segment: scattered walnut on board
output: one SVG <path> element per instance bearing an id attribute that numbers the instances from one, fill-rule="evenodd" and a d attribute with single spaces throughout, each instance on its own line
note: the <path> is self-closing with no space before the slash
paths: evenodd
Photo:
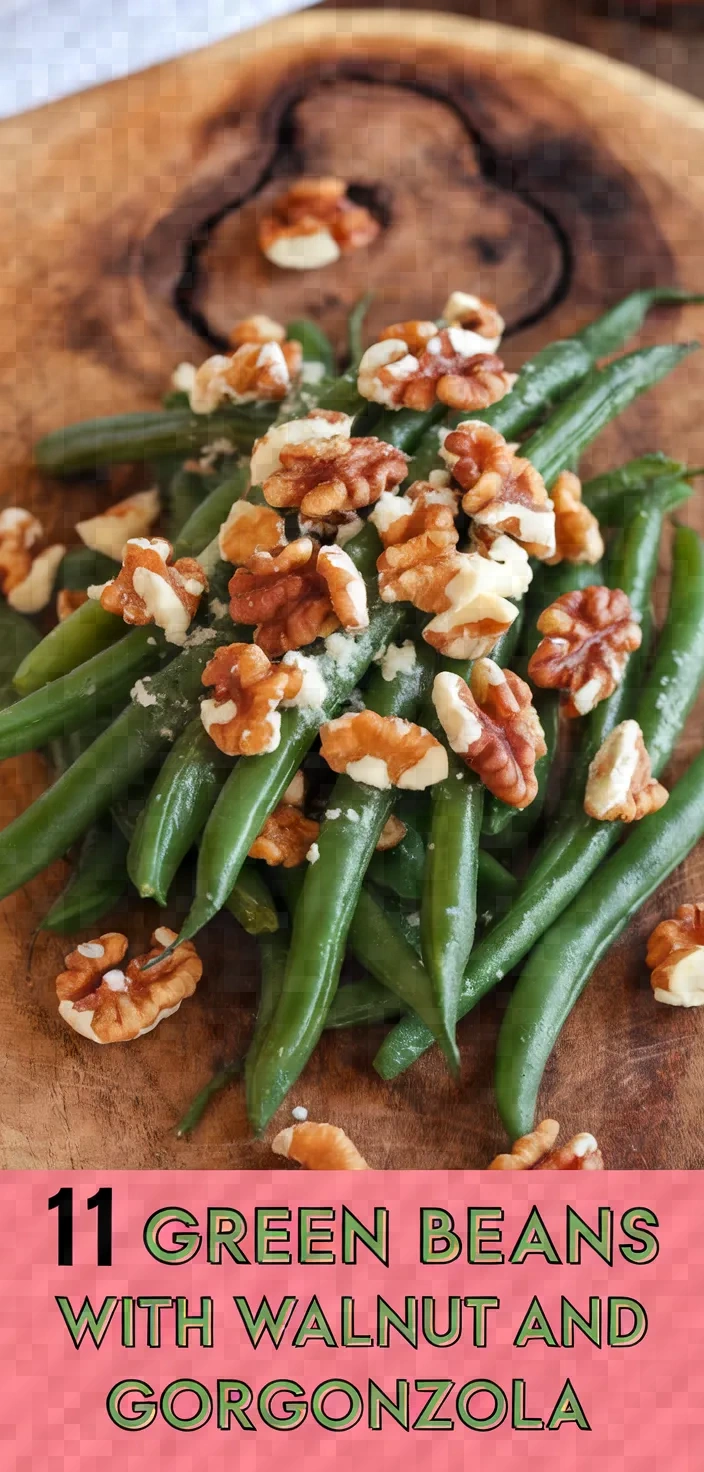
<path id="1" fill-rule="evenodd" d="M 628 823 L 639 820 L 664 806 L 668 799 L 668 791 L 651 775 L 651 764 L 640 727 L 635 720 L 625 720 L 613 729 L 604 740 L 589 767 L 584 800 L 584 810 L 588 816 L 604 821 L 622 821 Z"/>
<path id="2" fill-rule="evenodd" d="M 350 1139 L 341 1128 L 325 1123 L 306 1121 L 284 1129 L 277 1134 L 272 1142 L 272 1151 L 310 1170 L 368 1170 L 369 1166 Z"/>
<path id="3" fill-rule="evenodd" d="M 578 1134 L 563 1146 L 555 1147 L 560 1127 L 556 1121 L 546 1118 L 529 1134 L 515 1141 L 510 1152 L 498 1155 L 489 1165 L 489 1170 L 600 1170 L 604 1168 L 602 1155 L 593 1136 L 587 1133 Z"/>
<path id="4" fill-rule="evenodd" d="M 377 239 L 381 225 L 368 209 L 349 198 L 347 182 L 334 177 L 303 177 L 295 182 L 275 200 L 273 207 L 261 220 L 258 233 L 259 248 L 272 264 L 282 269 L 305 270 L 320 269 L 337 261 L 341 255 L 367 246 Z"/>
<path id="5" fill-rule="evenodd" d="M 131 960 L 125 969 L 122 964 L 128 949 L 127 937 L 115 932 L 103 934 L 95 940 L 81 943 L 65 959 L 66 970 L 55 979 L 60 1015 L 77 1033 L 101 1044 L 131 1041 L 152 1030 L 163 1020 L 177 1011 L 184 999 L 192 995 L 202 975 L 202 964 L 191 941 L 183 942 L 145 973 L 141 967 L 155 959 L 177 940 L 176 932 L 161 926 L 154 931 L 150 951 Z"/>
<path id="6" fill-rule="evenodd" d="M 649 938 L 646 957 L 646 963 L 651 972 L 651 984 L 656 1001 L 672 1006 L 692 1007 L 704 1005 L 704 902 L 685 903 L 677 909 L 674 918 L 659 922 Z"/>
<path id="7" fill-rule="evenodd" d="M 629 654 L 640 647 L 642 634 L 627 596 L 623 591 L 599 585 L 565 593 L 540 614 L 536 626 L 544 636 L 528 663 L 528 674 L 535 684 L 542 688 L 560 689 L 567 695 L 561 709 L 566 716 L 573 718 L 586 714 L 611 695 L 622 679 Z"/>
<path id="8" fill-rule="evenodd" d="M 153 623 L 162 629 L 168 642 L 181 646 L 185 643 L 190 624 L 198 608 L 202 594 L 208 587 L 208 580 L 200 563 L 192 558 L 182 558 L 172 563 L 172 545 L 163 538 L 129 538 L 124 550 L 122 566 L 115 578 L 102 585 L 94 585 L 88 588 L 89 597 L 99 601 L 105 610 L 123 618 L 130 625 L 142 626 Z"/>
<path id="9" fill-rule="evenodd" d="M 489 791 L 511 806 L 522 810 L 532 802 L 537 792 L 535 761 L 547 752 L 544 736 L 528 685 L 510 670 L 504 671 L 489 658 L 480 658 L 473 666 L 469 685 L 458 675 L 445 671 L 436 676 L 433 687 L 433 704 L 451 747 L 480 778 Z"/>

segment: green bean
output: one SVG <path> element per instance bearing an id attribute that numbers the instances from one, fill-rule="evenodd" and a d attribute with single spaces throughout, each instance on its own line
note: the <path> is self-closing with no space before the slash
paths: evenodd
<path id="1" fill-rule="evenodd" d="M 39 644 L 39 636 L 34 626 L 25 617 L 3 601 L 0 605 L 0 711 L 11 705 L 17 698 L 14 681 L 17 670 L 26 657 Z"/>
<path id="2" fill-rule="evenodd" d="M 155 899 L 162 907 L 166 905 L 170 886 L 183 859 L 198 838 L 232 764 L 232 760 L 221 753 L 204 729 L 200 716 L 196 715 L 170 750 L 145 803 L 136 832 L 130 845 L 127 866 L 130 879 L 141 896 Z"/>
<path id="3" fill-rule="evenodd" d="M 348 315 L 348 348 L 351 367 L 356 368 L 363 354 L 364 349 L 362 336 L 364 321 L 375 295 L 374 291 L 367 291 L 354 305 Z"/>
<path id="4" fill-rule="evenodd" d="M 512 1140 L 533 1128 L 536 1100 L 546 1064 L 566 1020 L 596 966 L 636 912 L 677 867 L 704 834 L 704 753 L 700 753 L 672 790 L 667 805 L 638 823 L 624 845 L 592 878 L 586 891 L 579 893 L 539 941 L 513 991 L 499 1034 L 496 1067 L 496 1094 L 500 1115 Z"/>
<path id="5" fill-rule="evenodd" d="M 244 1059 L 237 1059 L 226 1064 L 216 1072 L 190 1103 L 178 1124 L 175 1132 L 178 1139 L 190 1135 L 200 1122 L 211 1100 L 231 1083 L 243 1075 Z"/>
<path id="6" fill-rule="evenodd" d="M 247 1073 L 247 1106 L 254 1130 L 261 1132 L 300 1074 L 321 1035 L 332 997 L 337 987 L 348 934 L 356 910 L 364 873 L 395 799 L 393 789 L 379 790 L 342 775 L 337 778 L 317 841 L 318 856 L 308 868 L 295 909 L 292 936 L 282 994 L 259 1053 L 257 1065 Z M 429 687 L 435 663 L 430 649 L 420 648 L 411 671 L 400 671 L 392 681 L 386 680 L 381 670 L 375 672 L 365 693 L 365 706 L 383 716 L 412 717 Z M 413 999 L 452 1061 L 456 1062 L 451 1040 L 443 1035 L 426 978 L 424 987 L 415 985 Z"/>
<path id="7" fill-rule="evenodd" d="M 620 301 L 599 318 L 582 329 L 576 335 L 595 361 L 613 353 L 630 337 L 639 330 L 652 307 L 660 305 L 702 304 L 704 296 L 678 287 L 653 287 L 637 290 Z"/>
<path id="8" fill-rule="evenodd" d="M 279 745 L 274 752 L 240 761 L 226 782 L 204 832 L 199 856 L 196 897 L 182 932 L 182 938 L 192 937 L 222 907 L 251 845 L 290 782 L 321 727 L 321 711 L 306 707 L 282 711 Z M 349 658 L 340 666 L 327 652 L 316 657 L 327 691 L 322 717 L 329 720 L 339 709 L 379 651 L 391 641 L 407 615 L 404 607 L 383 603 L 379 597 L 375 568 L 380 544 L 373 527 L 368 523 L 364 530 L 347 544 L 347 550 L 367 582 L 370 619 L 369 629 L 344 646 Z"/>
<path id="9" fill-rule="evenodd" d="M 508 870 L 492 855 L 480 848 L 478 862 L 478 885 L 485 895 L 491 895 L 503 897 L 514 896 L 518 888 L 518 882 L 514 875 Z"/>
<path id="10" fill-rule="evenodd" d="M 412 901 L 420 899 L 426 855 L 425 844 L 417 829 L 408 825 L 404 836 L 393 849 L 374 853 L 367 869 L 367 876 L 380 888 L 391 891 L 404 900 Z"/>
<path id="11" fill-rule="evenodd" d="M 620 523 L 623 518 L 624 506 L 628 512 L 633 509 L 633 496 L 640 497 L 647 492 L 651 483 L 665 476 L 672 479 L 686 478 L 686 466 L 681 462 L 672 459 L 661 452 L 655 452 L 631 460 L 617 468 L 586 481 L 582 487 L 582 497 L 602 525 L 608 526 Z M 611 521 L 616 515 L 617 523 Z"/>
<path id="12" fill-rule="evenodd" d="M 659 641 L 653 670 L 636 712 L 655 777 L 660 774 L 672 754 L 704 676 L 704 545 L 692 529 L 678 526 L 674 540 L 672 581 L 667 621 Z M 547 882 L 539 872 L 530 875 L 506 917 L 493 927 L 473 952 L 464 980 L 460 1011 L 462 1016 L 515 967 L 585 885 L 622 832 L 620 823 L 601 823 L 582 814 L 574 820 L 574 837 Z M 387 1037 L 374 1065 L 384 1078 L 392 1078 L 412 1064 L 432 1042 L 431 1034 L 415 1019 L 404 1019 Z M 545 873 L 551 868 L 547 852 Z"/>
<path id="13" fill-rule="evenodd" d="M 98 822 L 87 834 L 82 845 L 73 871 L 64 889 L 41 922 L 40 929 L 70 934 L 89 927 L 97 922 L 116 905 L 125 891 L 127 878 L 125 867 L 127 845 L 120 831 L 108 819 Z"/>
<path id="14" fill-rule="evenodd" d="M 404 1009 L 399 997 L 369 977 L 339 986 L 335 993 L 325 1023 L 325 1030 L 340 1030 L 351 1027 L 370 1026 L 389 1020 L 396 1019 Z"/>
<path id="15" fill-rule="evenodd" d="M 57 589 L 84 590 L 93 584 L 101 584 L 113 578 L 118 570 L 119 564 L 113 559 L 84 545 L 76 545 L 68 548 L 59 566 L 56 584 Z"/>
<path id="16" fill-rule="evenodd" d="M 321 364 L 325 377 L 334 378 L 336 373 L 335 353 L 329 338 L 319 325 L 310 319 L 303 318 L 292 321 L 288 325 L 286 335 L 288 339 L 299 342 L 303 350 L 304 362 Z"/>
<path id="17" fill-rule="evenodd" d="M 170 541 L 178 545 L 183 533 L 214 493 L 222 486 L 231 487 L 238 465 L 238 457 L 231 454 L 217 456 L 217 464 L 208 469 L 195 467 L 193 462 L 179 463 L 173 471 L 163 494 L 163 500 L 167 510 L 167 534 Z M 203 532 L 198 532 L 196 546 L 198 550 L 208 543 L 219 529 L 219 522 L 211 531 L 212 521 L 211 517 Z M 232 502 L 239 497 L 234 494 L 228 506 L 226 490 L 214 504 L 224 506 L 224 513 L 219 520 L 224 520 Z M 192 534 L 187 532 L 185 541 L 189 541 Z M 175 556 L 184 555 L 178 551 Z"/>
<path id="18" fill-rule="evenodd" d="M 277 404 L 261 401 L 254 404 L 218 410 L 210 414 L 196 415 L 186 408 L 132 413 L 80 422 L 54 431 L 42 438 L 35 447 L 35 460 L 40 469 L 50 474 L 63 475 L 117 462 L 150 462 L 165 457 L 181 455 L 185 458 L 198 452 L 218 439 L 228 439 L 234 448 L 248 453 L 255 438 L 263 434 L 272 422 L 277 411 Z"/>
<path id="19" fill-rule="evenodd" d="M 261 938 L 278 930 L 279 923 L 276 908 L 260 868 L 253 863 L 245 861 L 241 869 L 236 882 L 226 902 L 226 906 L 247 933 Z"/>
<path id="20" fill-rule="evenodd" d="M 154 630 L 147 628 L 132 632 L 110 650 L 111 660 L 106 673 L 104 655 L 96 655 L 72 671 L 20 700 L 0 713 L 0 759 L 39 748 L 56 736 L 75 730 L 124 703 L 140 675 L 158 666 L 164 651 L 164 641 L 153 637 Z"/>
<path id="21" fill-rule="evenodd" d="M 109 650 L 118 641 L 124 637 L 125 627 L 121 619 L 105 611 L 98 601 L 89 600 L 56 626 L 27 654 L 17 670 L 14 680 L 15 687 L 21 695 L 26 696 L 38 691 L 47 684 L 69 673 L 83 662 Z"/>
<path id="22" fill-rule="evenodd" d="M 170 664 L 143 683 L 151 703 L 132 702 L 48 790 L 0 834 L 0 891 L 3 896 L 15 891 L 56 858 L 62 856 L 96 819 L 136 781 L 155 758 L 168 747 L 192 717 L 202 690 L 201 675 L 214 647 L 209 643 L 199 643 L 183 650 Z M 218 632 L 226 638 L 234 626 L 223 616 Z"/>

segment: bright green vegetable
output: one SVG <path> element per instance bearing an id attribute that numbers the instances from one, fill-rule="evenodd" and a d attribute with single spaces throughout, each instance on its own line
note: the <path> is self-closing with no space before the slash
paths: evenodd
<path id="1" fill-rule="evenodd" d="M 305 362 L 322 364 L 326 378 L 334 378 L 336 374 L 335 352 L 329 338 L 320 326 L 310 319 L 302 318 L 293 321 L 288 324 L 286 335 L 289 340 L 298 341 L 301 345 Z"/>
<path id="2" fill-rule="evenodd" d="M 246 860 L 241 869 L 236 882 L 226 902 L 226 906 L 234 917 L 247 932 L 260 938 L 277 931 L 279 925 L 277 912 L 271 894 L 263 877 L 261 869 L 253 863 Z"/>
<path id="3" fill-rule="evenodd" d="M 198 838 L 218 796 L 233 761 L 221 753 L 204 729 L 200 716 L 196 715 L 171 748 L 145 803 L 136 832 L 131 842 L 127 864 L 130 879 L 141 896 L 155 899 L 162 906 L 166 905 L 170 886 L 183 859 Z"/>
<path id="4" fill-rule="evenodd" d="M 3 600 L 0 604 L 0 711 L 14 702 L 18 696 L 13 682 L 18 668 L 27 656 L 39 644 L 39 636 L 34 626 L 21 614 Z"/>
<path id="5" fill-rule="evenodd" d="M 101 819 L 88 833 L 81 847 L 75 867 L 65 887 L 41 923 L 40 929 L 72 934 L 82 929 L 87 929 L 102 919 L 120 900 L 127 886 L 127 878 L 125 866 L 127 844 L 120 830 L 108 819 Z"/>
<path id="6" fill-rule="evenodd" d="M 394 800 L 394 789 L 379 790 L 342 775 L 337 778 L 317 841 L 318 857 L 309 865 L 295 909 L 293 929 L 282 994 L 258 1054 L 256 1067 L 247 1070 L 247 1107 L 254 1130 L 261 1131 L 298 1078 L 320 1036 L 338 982 L 348 933 L 356 910 L 364 874 Z M 419 648 L 412 670 L 400 672 L 392 681 L 385 680 L 381 671 L 375 672 L 365 693 L 365 706 L 383 716 L 412 717 L 430 684 L 434 663 L 430 649 Z M 424 1016 L 446 1048 L 452 1049 L 439 1024 L 430 991 L 426 986 L 424 996 L 418 988 L 415 995 Z"/>
<path id="7" fill-rule="evenodd" d="M 98 601 L 89 600 L 56 626 L 26 655 L 15 674 L 14 683 L 19 695 L 26 696 L 39 690 L 48 683 L 68 674 L 84 662 L 107 650 L 124 637 L 125 627 L 122 620 L 104 610 Z"/>
<path id="8" fill-rule="evenodd" d="M 362 336 L 364 321 L 375 295 L 374 291 L 369 291 L 357 301 L 348 316 L 348 346 L 350 363 L 353 368 L 357 366 L 364 352 Z"/>
<path id="9" fill-rule="evenodd" d="M 113 559 L 84 545 L 78 545 L 68 548 L 59 566 L 56 585 L 57 589 L 84 590 L 94 584 L 101 584 L 113 578 L 118 570 L 119 564 Z"/>
<path id="10" fill-rule="evenodd" d="M 464 978 L 460 1014 L 465 1016 L 496 983 L 514 969 L 592 876 L 623 830 L 619 823 L 600 823 L 583 813 L 571 820 L 574 826 L 573 837 L 566 849 L 559 835 L 559 863 L 552 865 L 549 844 L 542 864 L 532 871 L 507 916 L 494 926 L 474 949 Z M 635 712 L 650 757 L 653 773 L 658 776 L 670 758 L 704 676 L 704 545 L 693 530 L 678 526 L 674 542 L 672 582 L 668 618 L 659 641 L 653 671 Z M 374 1064 L 384 1078 L 392 1078 L 408 1067 L 431 1045 L 431 1034 L 415 1019 L 407 1018 L 388 1035 Z"/>
<path id="11" fill-rule="evenodd" d="M 496 1094 L 500 1115 L 512 1140 L 533 1128 L 537 1097 L 546 1064 L 566 1020 L 596 966 L 636 912 L 677 867 L 704 834 L 704 753 L 700 753 L 674 788 L 665 807 L 636 824 L 625 844 L 591 879 L 587 888 L 576 896 L 538 943 L 511 996 L 499 1037 L 496 1068 Z"/>
<path id="12" fill-rule="evenodd" d="M 117 462 L 149 462 L 166 457 L 181 455 L 185 458 L 197 453 L 218 439 L 228 439 L 238 451 L 249 452 L 255 438 L 263 434 L 275 418 L 278 406 L 272 402 L 259 402 L 200 415 L 193 414 L 187 407 L 151 412 L 139 412 L 81 422 L 54 431 L 42 438 L 34 448 L 37 466 L 49 474 L 63 475 Z"/>

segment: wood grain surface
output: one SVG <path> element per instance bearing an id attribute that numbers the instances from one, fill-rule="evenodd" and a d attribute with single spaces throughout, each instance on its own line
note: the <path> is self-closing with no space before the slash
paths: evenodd
<path id="1" fill-rule="evenodd" d="M 0 125 L 0 314 L 0 502 L 29 503 L 66 536 L 81 512 L 112 494 L 105 482 L 48 483 L 31 470 L 31 444 L 42 432 L 83 416 L 155 405 L 171 368 L 182 358 L 201 358 L 244 310 L 317 317 L 341 345 L 345 311 L 368 284 L 378 291 L 369 329 L 400 317 L 434 315 L 451 287 L 465 286 L 497 299 L 509 324 L 505 356 L 512 367 L 553 337 L 565 335 L 633 287 L 659 281 L 701 288 L 704 277 L 704 107 L 650 78 L 546 38 L 438 14 L 313 11 Z M 94 1048 L 59 1023 L 53 985 L 66 944 L 41 934 L 27 974 L 28 939 L 66 875 L 60 863 L 2 906 L 0 917 L 0 1163 L 4 1167 L 270 1167 L 268 1143 L 251 1141 L 238 1087 L 220 1096 L 192 1141 L 177 1141 L 173 1123 L 216 1064 L 243 1049 L 251 1023 L 257 963 L 251 946 L 228 917 L 203 937 L 207 972 L 196 997 L 149 1037 L 124 1047 Z M 565 1030 L 546 1077 L 543 1104 L 569 1130 L 592 1129 L 613 1167 L 703 1167 L 704 1016 L 653 1006 L 644 963 L 644 940 L 655 922 L 704 888 L 701 852 L 647 906 L 598 970 Z M 326 1037 L 276 1124 L 294 1103 L 346 1127 L 372 1165 L 379 1168 L 481 1167 L 504 1143 L 490 1093 L 494 1041 L 505 997 L 499 993 L 461 1025 L 465 1077 L 458 1092 L 433 1052 L 392 1087 L 370 1072 L 380 1032 Z M 378 243 L 315 276 L 278 273 L 257 255 L 254 222 L 281 183 L 302 173 L 337 172 L 366 192 L 385 223 Z M 595 470 L 658 446 L 704 463 L 704 354 L 632 409 L 603 436 L 588 462 Z M 1 818 L 6 822 L 39 791 L 46 775 L 39 757 L 2 766 Z M 642 335 L 643 343 L 693 337 L 703 320 L 693 309 L 657 314 Z M 109 919 L 139 942 L 156 921 L 156 908 L 132 902 Z M 689 724 L 672 770 L 680 772 L 701 740 L 701 706 Z M 686 515 L 704 530 L 704 513 L 696 497 Z M 663 545 L 660 604 L 670 549 Z"/>

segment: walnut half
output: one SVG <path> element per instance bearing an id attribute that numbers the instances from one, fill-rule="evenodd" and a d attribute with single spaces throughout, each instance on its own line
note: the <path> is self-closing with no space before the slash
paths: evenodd
<path id="1" fill-rule="evenodd" d="M 492 344 L 476 330 L 468 330 L 457 324 L 440 329 L 425 320 L 392 324 L 382 334 L 380 340 L 367 349 L 360 361 L 357 384 L 359 393 L 370 402 L 379 403 L 393 409 L 407 408 L 426 412 L 437 400 L 456 410 L 479 411 L 500 400 L 513 385 L 515 376 L 506 372 L 502 360 L 494 354 Z"/>
<path id="2" fill-rule="evenodd" d="M 605 739 L 590 765 L 584 800 L 584 810 L 591 817 L 604 821 L 621 821 L 629 823 L 640 819 L 664 806 L 668 799 L 668 792 L 651 774 L 650 759 L 645 747 L 642 732 L 636 720 L 626 720 L 613 729 Z"/>
<path id="3" fill-rule="evenodd" d="M 196 612 L 202 595 L 209 585 L 206 575 L 198 560 L 183 557 L 172 564 L 172 545 L 162 538 L 129 538 L 125 547 L 122 566 L 116 577 L 103 585 L 94 585 L 88 588 L 89 597 L 99 601 L 105 610 L 123 618 L 127 624 L 142 626 L 153 623 L 162 629 L 168 642 L 181 646 L 185 643 L 190 623 Z"/>
<path id="4" fill-rule="evenodd" d="M 448 774 L 447 753 L 441 743 L 424 728 L 399 717 L 384 717 L 371 710 L 343 715 L 323 725 L 321 729 L 321 754 L 330 767 L 338 773 L 346 772 L 353 780 L 383 790 L 396 786 L 403 789 L 420 790 L 445 779 Z"/>
<path id="5" fill-rule="evenodd" d="M 285 700 L 291 700 L 300 694 L 304 683 L 304 671 L 290 664 L 273 664 L 259 646 L 236 642 L 219 648 L 203 670 L 202 684 L 214 687 L 214 697 L 204 700 L 201 705 L 201 719 L 206 731 L 221 751 L 231 756 L 248 756 L 271 752 L 277 749 L 280 740 L 281 718 L 278 707 Z"/>
<path id="6" fill-rule="evenodd" d="M 280 268 L 297 270 L 318 269 L 336 262 L 342 254 L 368 245 L 379 235 L 380 225 L 370 211 L 349 199 L 346 182 L 335 177 L 309 178 L 305 177 L 296 181 L 275 201 L 272 211 L 261 220 L 258 235 L 260 248 L 270 262 Z"/>
<path id="7" fill-rule="evenodd" d="M 529 460 L 516 455 L 515 447 L 507 443 L 503 435 L 482 421 L 466 420 L 446 435 L 441 453 L 455 478 L 464 489 L 463 508 L 485 535 L 508 534 L 523 546 L 529 554 L 543 560 L 550 559 L 555 551 L 555 514 L 542 477 Z"/>
<path id="8" fill-rule="evenodd" d="M 515 1141 L 510 1153 L 500 1154 L 489 1165 L 489 1170 L 600 1170 L 604 1168 L 603 1159 L 595 1139 L 590 1133 L 580 1133 L 560 1148 L 555 1148 L 560 1126 L 555 1120 L 545 1119 L 531 1133 Z"/>
<path id="9" fill-rule="evenodd" d="M 704 903 L 696 902 L 680 906 L 673 919 L 661 922 L 651 934 L 647 948 L 646 963 L 651 971 L 651 983 L 656 1001 L 672 1006 L 694 1007 L 704 1005 Z"/>
<path id="10" fill-rule="evenodd" d="M 262 860 L 269 866 L 297 867 L 304 863 L 308 851 L 319 835 L 320 825 L 317 821 L 306 818 L 299 805 L 281 802 L 267 818 L 262 829 L 249 851 L 249 857 Z"/>
<path id="11" fill-rule="evenodd" d="M 480 778 L 489 791 L 511 806 L 522 809 L 532 802 L 537 792 L 535 761 L 547 751 L 541 724 L 533 706 L 530 688 L 514 672 L 501 670 L 491 659 L 483 658 L 475 661 L 468 686 L 461 676 L 444 671 L 436 676 L 433 687 L 433 703 L 451 747 Z"/>
<path id="12" fill-rule="evenodd" d="M 528 674 L 538 687 L 563 690 L 567 696 L 562 708 L 567 717 L 577 717 L 593 710 L 600 701 L 610 696 L 622 679 L 629 653 L 639 648 L 642 638 L 641 629 L 635 620 L 629 599 L 623 591 L 599 585 L 565 593 L 540 614 L 536 627 L 545 636 L 529 661 Z"/>
<path id="13" fill-rule="evenodd" d="M 294 1125 L 279 1132 L 272 1142 L 272 1151 L 309 1169 L 320 1170 L 368 1170 L 369 1166 L 349 1138 L 341 1128 L 329 1124 L 307 1121 Z"/>
<path id="14" fill-rule="evenodd" d="M 65 547 L 61 544 L 43 546 L 44 532 L 41 522 L 29 512 L 20 507 L 6 507 L 0 514 L 0 590 L 11 607 L 24 614 L 33 614 L 44 608 L 50 600 L 58 567 L 65 553 Z"/>
<path id="15" fill-rule="evenodd" d="M 128 948 L 127 938 L 119 933 L 107 933 L 92 941 L 80 944 L 66 959 L 66 969 L 56 979 L 60 1016 L 77 1032 L 95 1042 L 103 1044 L 133 1040 L 154 1029 L 162 1020 L 176 1012 L 185 998 L 193 994 L 202 975 L 202 964 L 191 941 L 183 942 L 145 973 L 141 968 L 149 961 L 154 960 L 178 938 L 174 931 L 162 926 L 153 932 L 150 952 L 133 959 L 124 970 L 122 964 Z"/>

